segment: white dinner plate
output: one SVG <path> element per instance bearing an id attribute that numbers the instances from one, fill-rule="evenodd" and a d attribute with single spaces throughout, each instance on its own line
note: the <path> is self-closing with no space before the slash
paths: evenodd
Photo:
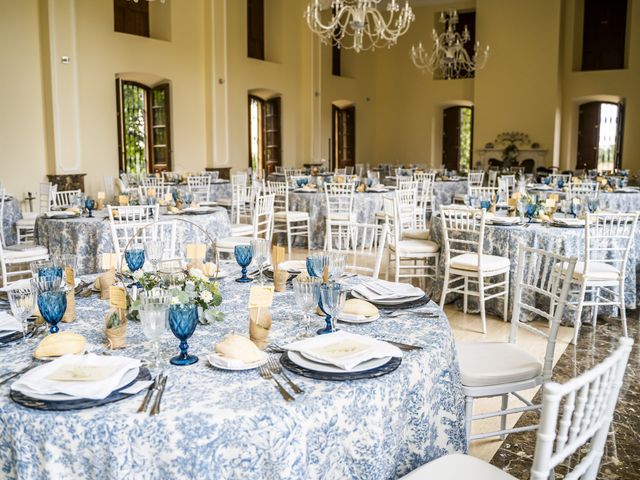
<path id="1" fill-rule="evenodd" d="M 342 318 L 341 314 L 337 317 L 338 321 L 345 323 L 354 324 L 360 324 L 369 323 L 379 319 L 380 318 L 380 314 L 375 314 L 375 315 L 367 317 L 364 316 L 360 319 L 346 318 Z"/>
<path id="2" fill-rule="evenodd" d="M 365 297 L 354 290 L 352 290 L 351 293 L 354 297 L 360 299 L 379 305 L 392 306 L 414 301 L 418 300 L 424 297 L 426 295 L 423 293 L 418 295 L 406 297 L 387 300 L 376 300 L 373 302 Z"/>
<path id="3" fill-rule="evenodd" d="M 298 273 L 306 271 L 306 262 L 303 260 L 291 260 L 285 261 L 280 263 L 279 265 L 281 269 L 285 270 L 290 273 Z"/>
<path id="4" fill-rule="evenodd" d="M 265 355 L 264 359 L 251 363 L 246 363 L 240 366 L 235 367 L 231 367 L 219 361 L 220 356 L 216 353 L 207 355 L 207 359 L 211 365 L 215 367 L 223 370 L 238 371 L 249 370 L 257 368 L 265 364 L 268 360 L 268 356 Z"/>
<path id="5" fill-rule="evenodd" d="M 333 365 L 321 363 L 308 359 L 298 352 L 292 351 L 288 351 L 288 355 L 290 360 L 297 365 L 306 369 L 319 372 L 342 373 L 351 373 L 371 370 L 379 367 L 387 363 L 391 357 L 385 357 L 376 359 L 372 359 L 359 364 L 351 370 L 344 370 Z"/>

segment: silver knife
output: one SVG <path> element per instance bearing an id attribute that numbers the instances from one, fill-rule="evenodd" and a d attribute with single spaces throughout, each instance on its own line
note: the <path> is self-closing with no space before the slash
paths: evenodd
<path id="1" fill-rule="evenodd" d="M 152 384 L 148 388 L 147 392 L 140 406 L 137 411 L 137 413 L 145 412 L 149 402 L 153 393 L 157 388 L 162 377 L 162 373 L 160 373 L 154 380 Z"/>
<path id="2" fill-rule="evenodd" d="M 160 383 L 159 390 L 158 394 L 156 396 L 155 401 L 151 409 L 150 414 L 152 416 L 156 415 L 156 414 L 160 413 L 160 405 L 161 401 L 164 391 L 167 380 L 168 377 L 165 375 Z"/>

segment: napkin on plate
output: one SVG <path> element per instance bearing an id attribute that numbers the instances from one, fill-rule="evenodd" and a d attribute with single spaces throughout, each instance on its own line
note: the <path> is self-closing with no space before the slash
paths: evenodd
<path id="1" fill-rule="evenodd" d="M 341 330 L 334 333 L 318 336 L 285 345 L 283 349 L 299 352 L 311 360 L 330 364 L 347 371 L 368 360 L 389 357 L 403 357 L 400 349 L 386 342 Z"/>
<path id="2" fill-rule="evenodd" d="M 513 224 L 521 222 L 519 217 L 510 217 L 505 215 L 501 216 L 493 214 L 490 214 L 486 215 L 487 220 L 488 220 L 493 223 L 506 223 Z"/>
<path id="3" fill-rule="evenodd" d="M 554 217 L 553 221 L 558 224 L 560 224 L 570 226 L 575 226 L 579 225 L 583 226 L 585 225 L 585 221 L 584 219 L 565 217 Z"/>
<path id="4" fill-rule="evenodd" d="M 354 291 L 370 301 L 391 300 L 409 298 L 421 298 L 425 293 L 420 289 L 409 284 L 392 282 L 377 279 L 359 285 L 353 288 Z"/>
<path id="5" fill-rule="evenodd" d="M 285 261 L 280 263 L 278 267 L 282 270 L 286 270 L 288 272 L 301 272 L 306 271 L 306 262 L 303 260 L 291 260 Z"/>
<path id="6" fill-rule="evenodd" d="M 99 400 L 105 398 L 122 385 L 123 378 L 133 370 L 138 371 L 140 366 L 140 360 L 121 356 L 101 356 L 93 354 L 85 355 L 65 355 L 51 362 L 35 368 L 27 372 L 12 385 L 12 389 L 28 394 L 64 394 L 74 397 Z"/>
<path id="7" fill-rule="evenodd" d="M 22 331 L 22 324 L 13 316 L 6 312 L 0 312 L 0 333 L 9 332 Z"/>

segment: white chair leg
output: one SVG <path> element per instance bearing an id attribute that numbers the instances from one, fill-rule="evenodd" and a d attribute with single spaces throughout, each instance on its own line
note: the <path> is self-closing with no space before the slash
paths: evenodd
<path id="1" fill-rule="evenodd" d="M 473 397 L 467 396 L 465 399 L 465 424 L 466 436 L 467 450 L 470 443 L 470 439 L 472 427 L 473 409 Z"/>
<path id="2" fill-rule="evenodd" d="M 395 282 L 399 282 L 400 280 L 400 263 L 401 259 L 400 255 L 396 254 L 395 261 Z"/>
<path id="3" fill-rule="evenodd" d="M 598 309 L 598 305 L 601 288 L 596 286 L 593 290 L 593 300 L 595 304 L 592 308 L 593 308 L 592 316 L 592 326 L 594 333 L 597 325 Z"/>
<path id="4" fill-rule="evenodd" d="M 619 285 L 620 314 L 623 330 L 623 334 L 626 338 L 628 335 L 627 325 L 626 310 L 626 305 L 624 293 L 624 280 L 622 280 Z"/>
<path id="5" fill-rule="evenodd" d="M 582 282 L 578 298 L 578 302 L 576 310 L 576 316 L 574 320 L 574 333 L 572 341 L 572 345 L 576 345 L 580 327 L 581 325 L 581 318 L 583 307 L 584 299 L 586 292 L 586 283 Z"/>
<path id="6" fill-rule="evenodd" d="M 507 410 L 508 406 L 508 402 L 509 396 L 508 394 L 503 394 L 502 397 L 501 406 L 501 410 L 503 411 Z M 505 430 L 507 425 L 507 415 L 505 414 L 506 415 L 501 415 L 500 420 L 500 428 L 501 430 Z M 503 440 L 507 437 L 504 434 L 499 437 Z"/>
<path id="7" fill-rule="evenodd" d="M 287 258 L 290 260 L 291 259 L 292 249 L 292 241 L 291 224 L 289 220 L 287 218 L 286 223 L 286 232 L 287 238 L 288 254 Z"/>
<path id="8" fill-rule="evenodd" d="M 441 299 L 440 304 L 440 308 L 444 308 L 446 297 L 448 287 L 449 279 L 449 270 L 448 265 L 445 269 L 444 279 L 442 287 Z"/>
<path id="9" fill-rule="evenodd" d="M 484 292 L 485 288 L 484 283 L 484 279 L 482 275 L 479 274 L 478 283 L 480 309 L 482 325 L 482 333 L 485 334 L 487 333 L 486 322 L 486 318 Z"/>
<path id="10" fill-rule="evenodd" d="M 307 237 L 307 243 L 308 253 L 312 250 L 311 245 L 310 223 L 310 219 L 306 221 Z"/>
<path id="11" fill-rule="evenodd" d="M 509 283 L 510 273 L 507 269 L 507 271 L 505 274 L 505 281 L 504 300 L 504 304 L 503 321 L 506 322 L 508 321 L 508 309 L 509 287 Z"/>
<path id="12" fill-rule="evenodd" d="M 464 275 L 464 284 L 463 305 L 463 312 L 467 314 L 468 308 L 468 277 Z"/>

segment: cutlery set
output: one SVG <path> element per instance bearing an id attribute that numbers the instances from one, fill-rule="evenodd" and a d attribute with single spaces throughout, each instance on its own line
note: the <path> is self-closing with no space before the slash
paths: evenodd
<path id="1" fill-rule="evenodd" d="M 44 362 L 37 360 L 32 360 L 30 364 L 23 368 L 17 371 L 11 372 L 7 372 L 0 380 L 0 385 L 4 384 L 10 380 L 34 368 Z"/>
<path id="2" fill-rule="evenodd" d="M 136 413 L 146 413 L 149 403 L 153 400 L 149 414 L 154 416 L 160 413 L 160 405 L 165 388 L 168 376 L 161 372 L 154 380 L 152 384 L 148 388 L 147 392 L 142 402 Z"/>
<path id="3" fill-rule="evenodd" d="M 272 380 L 285 401 L 292 401 L 296 399 L 286 390 L 276 376 L 278 375 L 286 381 L 295 394 L 300 394 L 305 392 L 288 377 L 274 356 L 269 356 L 267 363 L 260 366 L 260 376 L 264 379 L 268 381 Z"/>

